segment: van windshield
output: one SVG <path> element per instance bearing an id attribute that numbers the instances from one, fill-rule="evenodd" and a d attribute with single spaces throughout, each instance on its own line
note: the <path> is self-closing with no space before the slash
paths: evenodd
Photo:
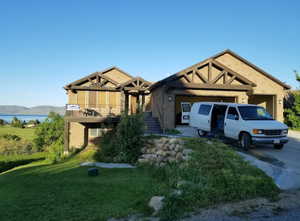
<path id="1" fill-rule="evenodd" d="M 262 107 L 256 106 L 239 106 L 238 108 L 242 118 L 245 120 L 273 120 L 272 116 Z"/>

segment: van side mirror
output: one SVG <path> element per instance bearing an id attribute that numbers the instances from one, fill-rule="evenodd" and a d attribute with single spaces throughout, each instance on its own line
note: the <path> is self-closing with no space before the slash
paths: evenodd
<path id="1" fill-rule="evenodd" d="M 238 115 L 234 115 L 234 120 L 239 120 L 239 116 Z"/>

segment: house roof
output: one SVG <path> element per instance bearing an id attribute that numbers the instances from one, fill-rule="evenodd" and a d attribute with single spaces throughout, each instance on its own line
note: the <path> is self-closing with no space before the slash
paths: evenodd
<path id="1" fill-rule="evenodd" d="M 64 87 L 64 89 L 69 90 L 71 86 L 75 86 L 83 83 L 89 80 L 90 79 L 95 77 L 100 74 L 103 74 L 112 70 L 117 70 L 121 72 L 127 76 L 131 78 L 135 78 L 126 72 L 115 66 L 113 66 L 99 72 L 95 72 L 87 76 L 75 81 L 68 84 Z M 120 85 L 112 79 L 107 76 L 105 76 L 105 78 L 109 81 L 116 85 Z"/>
<path id="2" fill-rule="evenodd" d="M 151 86 L 151 90 L 152 90 L 165 84 L 166 83 L 176 79 L 183 75 L 185 70 L 194 68 L 195 67 L 205 63 L 209 61 L 210 60 L 215 59 L 227 53 L 228 54 L 229 54 L 241 61 L 245 63 L 268 78 L 272 80 L 282 86 L 286 89 L 290 89 L 291 87 L 278 79 L 274 77 L 260 68 L 253 64 L 247 60 L 243 58 L 234 52 L 228 49 L 225 50 L 198 63 L 193 65 L 178 72 L 170 76 L 155 83 Z"/>

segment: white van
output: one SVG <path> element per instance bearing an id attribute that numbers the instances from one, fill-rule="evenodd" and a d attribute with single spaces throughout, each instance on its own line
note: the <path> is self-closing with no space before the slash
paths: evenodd
<path id="1" fill-rule="evenodd" d="M 260 144 L 273 144 L 275 149 L 279 149 L 283 148 L 284 144 L 288 142 L 287 133 L 288 135 L 288 127 L 284 124 L 273 119 L 272 117 L 263 107 L 249 104 L 226 103 L 210 102 L 197 102 L 192 105 L 189 125 L 198 130 L 199 136 L 203 136 L 208 132 L 216 133 L 221 132 L 225 137 L 239 140 L 242 148 L 247 151 L 251 145 Z"/>

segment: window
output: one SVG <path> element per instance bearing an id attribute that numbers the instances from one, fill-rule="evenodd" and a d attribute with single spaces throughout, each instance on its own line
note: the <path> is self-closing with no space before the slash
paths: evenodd
<path id="1" fill-rule="evenodd" d="M 204 115 L 209 115 L 212 105 L 208 105 L 202 104 L 199 109 L 198 113 Z"/>
<path id="2" fill-rule="evenodd" d="M 240 106 L 238 107 L 242 118 L 245 120 L 273 120 L 272 116 L 267 112 L 266 111 L 263 107 L 257 106 Z"/>
<path id="3" fill-rule="evenodd" d="M 237 108 L 231 107 L 229 107 L 227 115 L 227 119 L 236 120 L 240 119 L 239 118 L 239 115 L 236 109 Z"/>
<path id="4" fill-rule="evenodd" d="M 183 103 L 181 104 L 182 108 L 182 112 L 190 112 L 191 108 L 191 104 L 189 103 Z"/>

